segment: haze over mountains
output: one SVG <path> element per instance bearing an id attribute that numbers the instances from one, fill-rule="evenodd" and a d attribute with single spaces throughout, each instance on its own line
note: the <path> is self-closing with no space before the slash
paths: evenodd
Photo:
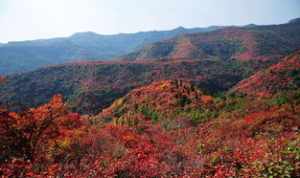
<path id="1" fill-rule="evenodd" d="M 80 60 L 84 61 L 103 60 L 109 60 L 124 55 L 140 48 L 144 45 L 178 36 L 183 34 L 201 32 L 208 32 L 221 28 L 219 27 L 198 28 L 186 29 L 182 27 L 177 28 L 169 31 L 156 31 L 142 32 L 131 34 L 102 35 L 91 32 L 76 33 L 69 37 L 65 38 L 60 38 L 36 40 L 31 41 L 11 42 L 0 45 L 0 75 L 4 75 L 21 72 L 30 71 L 42 66 L 58 64 Z"/>

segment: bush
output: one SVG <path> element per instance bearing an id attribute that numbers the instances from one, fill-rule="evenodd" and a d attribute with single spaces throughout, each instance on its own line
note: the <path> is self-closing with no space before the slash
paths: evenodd
<path id="1" fill-rule="evenodd" d="M 276 105 L 280 105 L 278 106 L 283 105 L 287 103 L 288 103 L 288 98 L 285 96 L 280 96 L 278 97 L 277 97 L 273 99 L 270 100 L 268 104 L 272 106 Z"/>
<path id="2" fill-rule="evenodd" d="M 287 161 L 283 160 L 281 161 L 275 162 L 271 162 L 263 171 L 262 175 L 265 177 L 272 178 L 290 178 L 294 169 L 293 166 Z"/>
<path id="3" fill-rule="evenodd" d="M 150 107 L 144 105 L 137 108 L 138 112 L 142 113 L 145 117 L 152 118 L 150 119 L 154 122 L 157 122 L 159 119 L 159 114 L 155 111 L 150 108 Z"/>
<path id="4" fill-rule="evenodd" d="M 217 116 L 218 115 L 215 111 L 205 110 L 192 110 L 190 111 L 186 111 L 180 114 L 181 115 L 187 117 L 195 124 L 197 124 L 202 123 L 207 121 L 211 118 L 213 118 Z"/>
<path id="5" fill-rule="evenodd" d="M 292 71 L 289 73 L 289 76 L 293 78 L 294 82 L 298 88 L 300 85 L 300 69 L 296 69 Z"/>
<path id="6" fill-rule="evenodd" d="M 283 152 L 284 156 L 289 157 L 290 157 L 295 161 L 300 161 L 300 137 L 299 139 L 289 143 L 285 150 Z"/>
<path id="7" fill-rule="evenodd" d="M 244 97 L 240 96 L 235 96 L 234 94 L 230 96 L 227 96 L 224 101 L 225 103 L 224 107 L 222 109 L 223 111 L 227 112 L 236 111 L 234 110 L 239 110 L 243 109 L 246 102 L 245 101 Z"/>
<path id="8" fill-rule="evenodd" d="M 178 105 L 181 105 L 179 106 L 184 107 L 186 105 L 191 103 L 191 100 L 185 96 L 183 96 L 179 98 L 178 101 Z"/>

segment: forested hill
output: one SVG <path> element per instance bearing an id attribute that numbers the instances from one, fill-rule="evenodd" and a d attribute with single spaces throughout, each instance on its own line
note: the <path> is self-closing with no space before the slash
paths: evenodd
<path id="1" fill-rule="evenodd" d="M 300 37 L 299 33 L 300 29 L 300 25 L 299 20 L 295 19 L 286 24 L 261 26 L 257 25 L 250 25 L 242 27 L 226 27 L 212 32 L 188 34 L 167 40 L 161 41 L 148 45 L 141 49 L 123 57 L 128 60 L 146 60 L 169 59 L 175 60 L 188 59 L 218 58 L 224 60 L 233 58 L 244 61 L 251 60 L 270 60 L 287 55 L 300 48 Z"/>

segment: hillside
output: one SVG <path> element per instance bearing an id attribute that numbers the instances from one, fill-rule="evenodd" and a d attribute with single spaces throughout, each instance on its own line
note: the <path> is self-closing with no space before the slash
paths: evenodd
<path id="1" fill-rule="evenodd" d="M 44 68 L 31 72 L 23 74 L 8 76 L 5 83 L 0 88 L 0 102 L 11 110 L 18 111 L 28 107 L 33 107 L 46 102 L 55 94 L 60 93 L 64 95 L 66 100 L 74 110 L 83 113 L 97 113 L 107 106 L 111 104 L 114 99 L 124 95 L 133 88 L 159 80 L 176 79 L 181 79 L 191 81 L 202 88 L 204 92 L 214 93 L 228 90 L 237 83 L 254 72 L 271 64 L 260 62 L 242 62 L 234 60 L 206 60 L 164 61 L 143 61 L 123 62 L 125 61 L 112 62 L 77 63 Z"/>
<path id="2" fill-rule="evenodd" d="M 111 108 L 106 108 L 106 110 L 113 110 L 120 109 L 124 110 L 133 109 L 139 106 L 147 105 L 160 112 L 165 112 L 174 111 L 179 108 L 186 107 L 186 109 L 194 107 L 194 108 L 199 107 L 203 104 L 201 99 L 204 94 L 194 86 L 186 81 L 178 80 L 163 80 L 161 81 L 157 81 L 145 86 L 131 90 L 127 95 L 121 98 L 112 104 Z M 127 108 L 123 108 L 125 104 Z"/>
<path id="3" fill-rule="evenodd" d="M 255 74 L 249 78 L 242 81 L 237 84 L 233 89 L 233 91 L 241 93 L 248 95 L 257 96 L 268 96 L 278 92 L 283 91 L 292 90 L 300 87 L 300 51 L 298 51 L 284 58 L 277 64 L 273 65 L 267 69 L 259 72 Z"/>
<path id="4" fill-rule="evenodd" d="M 217 58 L 225 60 L 234 58 L 242 61 L 253 60 L 273 60 L 286 55 L 300 48 L 300 38 L 298 34 L 300 30 L 300 23 L 292 21 L 290 23 L 278 25 L 259 26 L 253 25 L 242 27 L 227 27 L 211 32 L 203 33 L 189 34 L 168 40 L 158 42 L 153 44 L 147 45 L 142 49 L 123 57 L 128 60 L 141 60 L 169 59 L 173 60 L 184 59 L 194 59 L 213 58 Z"/>
<path id="5" fill-rule="evenodd" d="M 29 107 L 34 107 L 46 102 L 55 94 L 62 93 L 73 110 L 82 113 L 97 113 L 112 103 L 114 99 L 124 95 L 133 88 L 150 83 L 157 80 L 180 79 L 192 81 L 205 92 L 212 94 L 226 91 L 242 80 L 245 79 L 255 72 L 279 61 L 281 57 L 290 52 L 300 48 L 300 41 L 298 33 L 300 27 L 298 23 L 294 22 L 280 25 L 264 26 L 230 27 L 206 33 L 197 33 L 155 43 L 145 48 L 147 52 L 140 54 L 144 57 L 110 62 L 81 62 L 71 63 L 64 65 L 45 67 L 35 71 L 17 75 L 13 75 L 6 77 L 6 81 L 0 88 L 0 100 L 3 105 L 14 111 L 19 111 Z M 89 33 L 80 35 L 94 36 L 95 34 Z M 146 60 L 154 56 L 156 60 Z M 44 42 L 47 47 L 48 42 Z M 181 28 L 176 31 L 184 30 Z M 175 50 L 170 51 L 174 47 Z"/>
<path id="6" fill-rule="evenodd" d="M 205 94 L 192 84 L 190 82 L 182 80 L 163 80 L 161 81 L 156 81 L 148 85 L 137 88 L 132 90 L 125 96 L 114 101 L 110 107 L 104 109 L 100 114 L 101 117 L 106 117 L 117 118 L 121 116 L 126 116 L 126 118 L 133 121 L 136 117 L 141 116 L 137 113 L 143 113 L 147 115 L 145 119 L 156 120 L 163 116 L 167 117 L 181 110 L 187 110 L 205 108 L 212 102 L 212 97 Z M 124 117 L 115 121 L 120 123 Z"/>
<path id="7" fill-rule="evenodd" d="M 0 109 L 0 143 L 2 147 L 0 161 L 0 176 L 9 177 L 55 177 L 59 176 L 72 177 L 178 177 L 205 177 L 214 178 L 237 177 L 299 177 L 300 122 L 299 121 L 300 104 L 299 90 L 290 91 L 290 100 L 283 103 L 269 102 L 278 98 L 259 99 L 230 95 L 218 97 L 207 96 L 188 81 L 166 80 L 135 88 L 126 96 L 118 100 L 101 114 L 94 116 L 83 116 L 69 111 L 64 103 L 61 95 L 55 95 L 47 104 L 19 113 L 15 113 L 5 109 Z M 172 102 L 175 96 L 187 98 L 177 102 Z M 134 103 L 142 106 L 135 109 Z M 120 107 L 127 110 L 119 110 Z"/>
<path id="8" fill-rule="evenodd" d="M 195 60 L 150 60 L 79 63 L 48 67 L 24 74 L 5 77 L 0 87 L 0 100 L 10 108 L 0 108 L 0 176 L 7 177 L 147 177 L 204 177 L 215 178 L 238 177 L 299 177 L 300 145 L 300 91 L 298 83 L 299 51 L 282 59 L 276 64 L 271 65 L 268 61 L 248 61 L 211 59 Z M 40 105 L 34 108 L 23 108 L 22 112 L 13 112 L 14 107 L 21 107 L 22 103 L 15 103 L 20 101 L 29 106 Z M 272 93 L 267 97 L 256 97 L 261 90 Z M 88 114 L 84 115 L 72 112 L 69 108 Z"/>
<path id="9" fill-rule="evenodd" d="M 300 18 L 296 18 L 291 20 L 290 19 L 289 23 L 298 23 L 299 25 L 300 21 Z"/>
<path id="10" fill-rule="evenodd" d="M 156 31 L 142 32 L 130 34 L 102 35 L 90 32 L 77 33 L 69 37 L 40 40 L 16 42 L 11 42 L 4 44 L 0 44 L 0 75 L 4 75 L 37 69 L 39 67 L 49 65 L 66 63 L 67 62 L 79 60 L 87 61 L 100 60 L 108 60 L 131 52 L 143 46 L 143 45 L 171 38 L 182 34 L 191 33 L 212 31 L 218 29 L 219 27 L 198 28 L 186 29 L 181 27 L 168 31 Z"/>

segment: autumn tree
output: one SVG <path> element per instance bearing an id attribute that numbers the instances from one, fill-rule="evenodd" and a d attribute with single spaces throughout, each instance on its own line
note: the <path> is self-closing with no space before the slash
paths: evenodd
<path id="1" fill-rule="evenodd" d="M 3 155 L 1 159 L 3 161 L 11 157 L 11 156 L 18 157 L 24 156 L 24 158 L 30 160 L 34 160 L 34 157 L 37 146 L 42 137 L 45 137 L 45 133 L 50 127 L 55 125 L 55 120 L 64 115 L 67 111 L 65 106 L 61 95 L 55 95 L 49 103 L 35 109 L 31 109 L 22 113 L 18 114 L 10 112 L 4 109 L 0 109 L 0 140 L 2 147 L 1 151 L 1 155 Z"/>

